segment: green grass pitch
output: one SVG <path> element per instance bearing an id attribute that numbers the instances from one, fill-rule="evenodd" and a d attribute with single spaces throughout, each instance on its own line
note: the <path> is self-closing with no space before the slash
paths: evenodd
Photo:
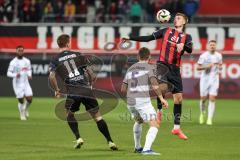
<path id="1" fill-rule="evenodd" d="M 199 111 L 198 104 L 198 100 L 184 100 L 183 107 L 184 118 L 182 124 L 182 128 L 189 137 L 189 140 L 185 141 L 181 140 L 170 134 L 172 127 L 172 107 L 165 111 L 165 116 L 157 137 L 152 148 L 156 151 L 161 153 L 161 156 L 144 156 L 133 153 L 133 147 L 132 128 L 133 122 L 129 121 L 129 117 L 126 117 L 127 109 L 122 101 L 117 108 L 104 116 L 108 124 L 112 136 L 115 142 L 119 147 L 119 151 L 114 152 L 109 150 L 105 140 L 98 130 L 94 121 L 85 121 L 79 123 L 80 132 L 85 142 L 80 150 L 73 150 L 74 138 L 66 123 L 56 118 L 54 110 L 54 105 L 59 101 L 51 98 L 35 98 L 30 109 L 30 119 L 27 121 L 20 121 L 18 116 L 17 103 L 16 98 L 0 98 L 0 160 L 60 160 L 93 159 L 100 160 L 104 159 L 125 160 L 155 159 L 174 160 L 240 160 L 240 106 L 239 108 L 240 100 L 217 100 L 216 106 L 216 112 L 213 126 L 201 125 L 198 124 L 198 117 Z M 148 126 L 144 125 L 142 140 L 142 146 L 144 143 L 145 137 Z M 169 105 L 172 106 L 172 100 Z"/>

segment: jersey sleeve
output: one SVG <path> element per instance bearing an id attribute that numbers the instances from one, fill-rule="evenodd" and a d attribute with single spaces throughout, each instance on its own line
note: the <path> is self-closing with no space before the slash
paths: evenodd
<path id="1" fill-rule="evenodd" d="M 58 65 L 58 61 L 55 59 L 54 59 L 50 62 L 49 67 L 49 72 L 53 72 L 56 71 Z"/>
<path id="2" fill-rule="evenodd" d="M 186 40 L 184 46 L 184 50 L 188 52 L 188 53 L 192 53 L 193 46 L 192 39 L 191 35 L 187 34 L 186 36 Z"/>
<path id="3" fill-rule="evenodd" d="M 153 35 L 155 39 L 159 39 L 162 38 L 167 28 L 162 28 L 164 29 L 160 29 L 152 33 L 152 35 Z"/>
<path id="4" fill-rule="evenodd" d="M 7 75 L 7 76 L 12 78 L 16 77 L 17 73 L 14 72 L 14 61 L 11 61 L 8 68 Z"/>
<path id="5" fill-rule="evenodd" d="M 197 63 L 201 65 L 204 64 L 204 56 L 202 54 L 199 58 Z"/>
<path id="6" fill-rule="evenodd" d="M 149 78 L 154 77 L 156 77 L 156 67 L 150 65 L 149 72 L 148 71 L 148 76 Z"/>

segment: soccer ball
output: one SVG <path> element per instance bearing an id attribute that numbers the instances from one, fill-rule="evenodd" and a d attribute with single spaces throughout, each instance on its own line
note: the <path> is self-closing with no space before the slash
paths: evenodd
<path id="1" fill-rule="evenodd" d="M 162 9 L 158 11 L 156 17 L 158 22 L 163 23 L 165 23 L 169 21 L 171 17 L 170 12 L 169 11 L 165 9 Z"/>

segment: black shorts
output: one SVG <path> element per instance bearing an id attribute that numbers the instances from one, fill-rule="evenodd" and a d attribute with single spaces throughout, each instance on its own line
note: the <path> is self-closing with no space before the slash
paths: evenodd
<path id="1" fill-rule="evenodd" d="M 182 93 L 183 89 L 182 80 L 180 72 L 180 67 L 159 62 L 157 64 L 157 76 L 160 84 L 161 83 L 168 83 L 169 88 L 172 88 L 169 90 L 173 93 L 172 94 L 178 93 Z"/>
<path id="2" fill-rule="evenodd" d="M 94 113 L 98 112 L 99 108 L 98 103 L 95 97 L 85 97 L 73 95 L 68 95 L 65 103 L 65 107 L 66 109 L 72 111 L 70 112 L 74 112 L 79 111 L 81 103 L 85 106 L 86 111 L 93 113 Z"/>

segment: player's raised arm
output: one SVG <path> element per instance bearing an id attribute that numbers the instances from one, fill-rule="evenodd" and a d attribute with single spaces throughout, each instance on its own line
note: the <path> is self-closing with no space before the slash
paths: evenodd
<path id="1" fill-rule="evenodd" d="M 130 37 L 128 38 L 124 38 L 121 40 L 125 41 L 129 40 L 143 42 L 147 42 L 158 39 L 162 38 L 166 29 L 165 27 L 164 29 L 160 29 L 152 33 L 152 35 L 144 36 L 138 36 L 130 35 Z"/>

